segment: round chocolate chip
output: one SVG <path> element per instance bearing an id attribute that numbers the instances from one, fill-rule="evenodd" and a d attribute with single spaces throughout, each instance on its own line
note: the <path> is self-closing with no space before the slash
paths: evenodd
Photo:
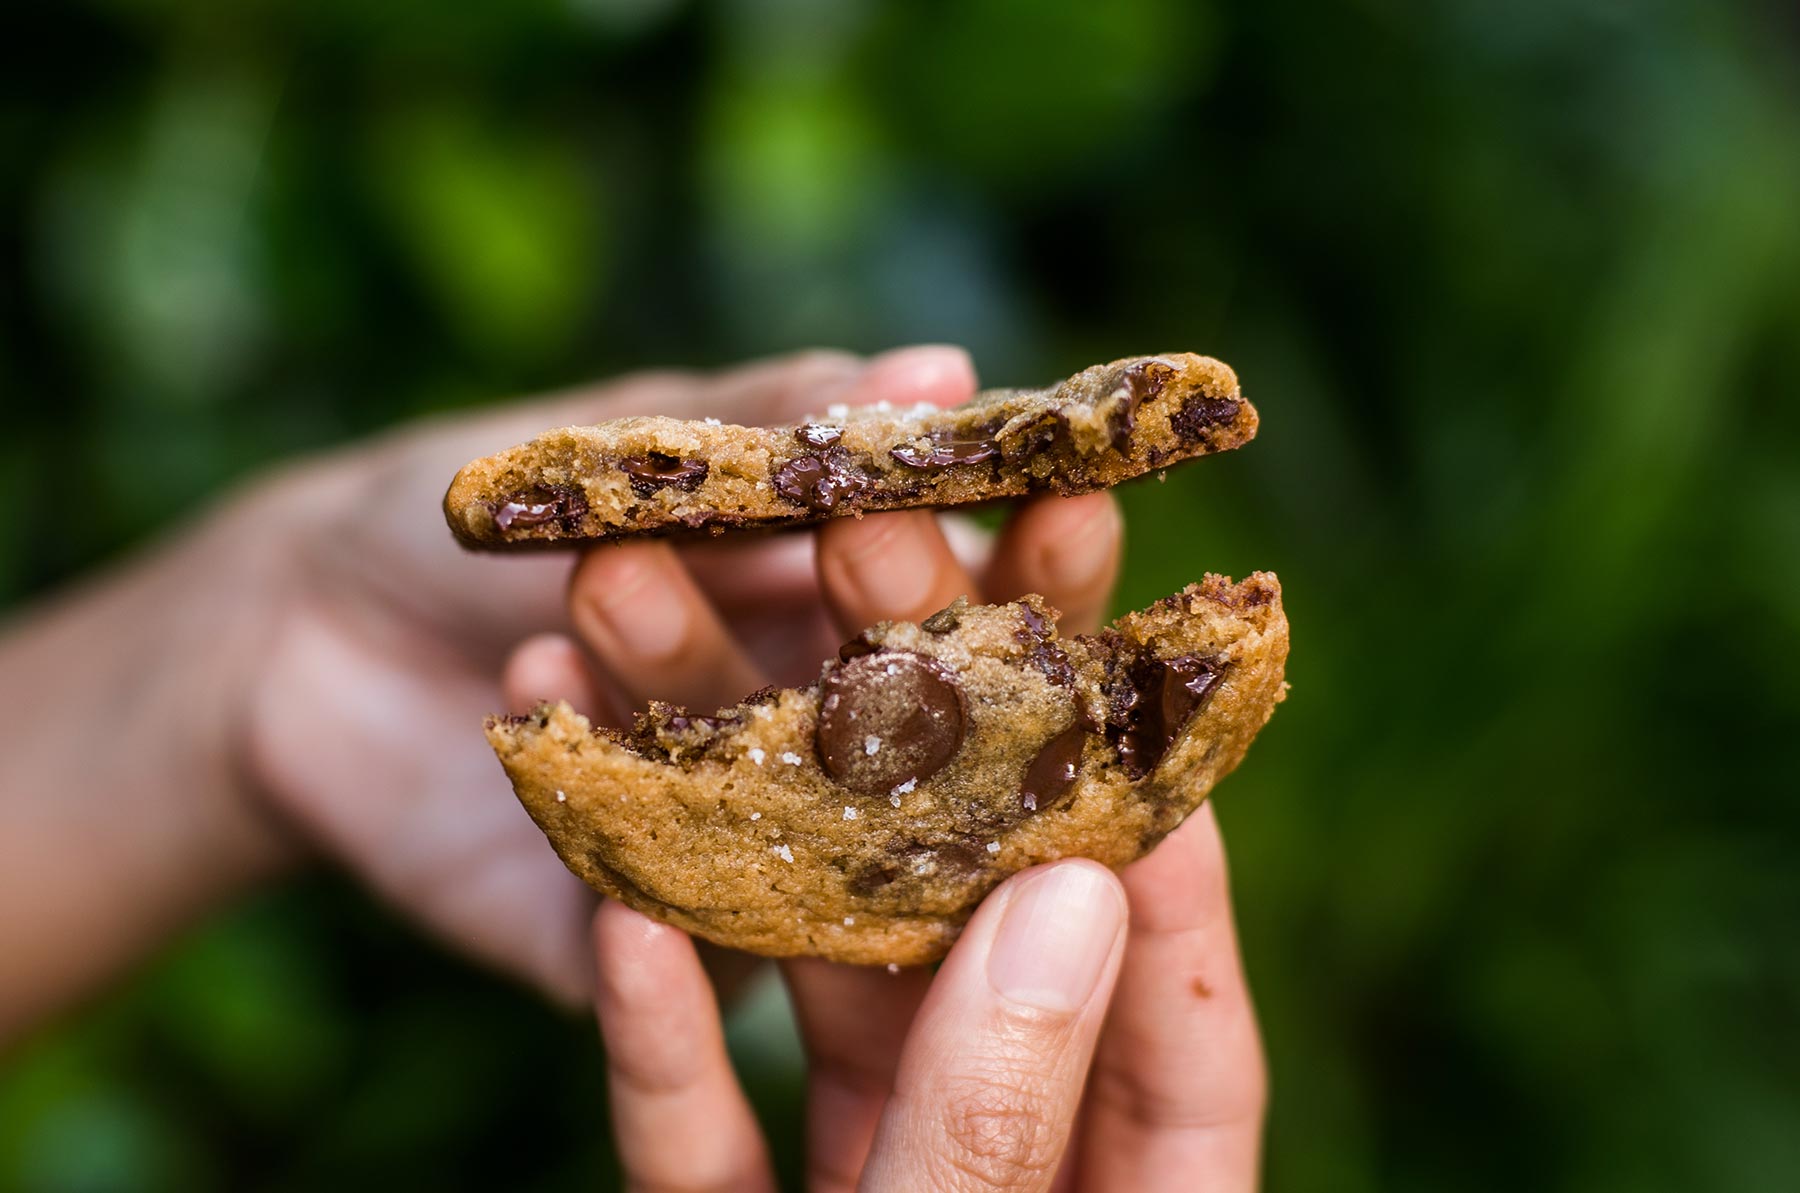
<path id="1" fill-rule="evenodd" d="M 956 755 L 964 737 L 966 718 L 965 698 L 953 674 L 939 662 L 909 652 L 885 651 L 856 657 L 835 668 L 822 682 L 816 745 L 823 768 L 841 785 L 861 795 L 885 797 L 897 787 L 931 777 Z"/>

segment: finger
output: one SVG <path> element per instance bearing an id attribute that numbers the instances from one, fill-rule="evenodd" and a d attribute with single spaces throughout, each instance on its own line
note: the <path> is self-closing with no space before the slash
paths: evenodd
<path id="1" fill-rule="evenodd" d="M 1096 1057 L 1084 1120 L 1082 1190 L 1250 1190 L 1256 1186 L 1266 1079 L 1254 1013 L 1241 967 L 1231 913 L 1223 847 L 1210 806 L 1205 806 L 1150 854 L 1121 874 L 1131 905 L 1129 944 L 1111 1012 Z"/>
<path id="2" fill-rule="evenodd" d="M 867 1190 L 1048 1190 L 1069 1138 L 1085 1075 L 1123 951 L 1126 905 L 1116 877 L 1096 863 L 1071 859 L 1015 875 L 982 905 L 947 959 L 921 1008 L 898 1068 L 895 1092 L 880 1122 L 863 1181 Z"/>
<path id="3" fill-rule="evenodd" d="M 1066 634 L 1093 632 L 1103 619 L 1118 569 L 1122 543 L 1122 521 L 1110 493 L 1095 493 L 1070 498 L 1042 497 L 1022 506 L 1008 522 L 996 545 L 987 584 L 990 601 L 1013 600 L 1027 593 L 1039 593 L 1062 612 L 1060 630 Z"/>
<path id="4" fill-rule="evenodd" d="M 917 968 L 896 973 L 839 965 L 812 959 L 797 959 L 782 965 L 808 1058 L 807 1135 L 807 1187 L 810 1193 L 848 1193 L 857 1187 L 880 1115 L 890 1094 L 905 1037 L 930 983 L 930 972 Z"/>
<path id="5" fill-rule="evenodd" d="M 822 592 L 841 630 L 849 635 L 879 620 L 921 620 L 963 595 L 980 599 L 974 580 L 962 566 L 929 510 L 911 510 L 874 515 L 858 520 L 845 518 L 828 523 L 819 531 L 818 570 Z"/>
<path id="6" fill-rule="evenodd" d="M 596 1009 L 605 1046 L 611 1116 L 628 1188 L 651 1190 L 773 1190 L 775 1186 L 764 1141 L 730 1064 L 717 1005 L 692 943 L 684 934 L 609 900 L 601 905 L 592 922 L 597 974 Z"/>
<path id="7" fill-rule="evenodd" d="M 651 697 L 704 711 L 734 702 L 766 682 L 668 544 L 642 541 L 588 551 L 576 569 L 570 588 L 570 610 L 577 632 L 630 703 L 639 704 Z"/>
<path id="8" fill-rule="evenodd" d="M 606 707 L 613 702 L 603 698 L 595 684 L 587 662 L 577 644 L 564 634 L 544 633 L 531 636 L 519 644 L 507 659 L 502 674 L 502 689 L 508 710 L 516 714 L 529 712 L 541 702 L 563 700 L 591 719 L 612 720 L 606 713 L 617 711 Z"/>

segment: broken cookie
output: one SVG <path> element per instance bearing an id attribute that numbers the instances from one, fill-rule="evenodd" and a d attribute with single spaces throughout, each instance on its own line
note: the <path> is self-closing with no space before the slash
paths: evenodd
<path id="1" fill-rule="evenodd" d="M 1260 572 L 1237 584 L 1216 575 L 1092 635 L 1060 638 L 1054 610 L 1036 595 L 994 607 L 958 603 L 920 623 L 881 623 L 851 640 L 807 687 L 764 691 L 707 716 L 656 703 L 628 731 L 596 728 L 565 704 L 544 705 L 528 716 L 490 718 L 487 734 L 523 803 L 570 869 L 596 889 L 656 918 L 721 944 L 773 956 L 811 955 L 861 964 L 920 964 L 942 957 L 981 898 L 1010 873 L 1055 858 L 1083 855 L 1117 868 L 1142 855 L 1198 807 L 1216 781 L 1235 767 L 1283 694 L 1288 632 L 1276 577 Z"/>
<path id="2" fill-rule="evenodd" d="M 834 407 L 797 425 L 769 428 L 645 416 L 549 431 L 529 442 L 463 467 L 443 501 L 446 520 L 465 546 L 484 549 L 540 548 L 603 541 L 637 535 L 718 534 L 739 527 L 777 528 L 881 510 L 968 505 L 1044 491 L 1067 495 L 1102 489 L 1195 456 L 1237 448 L 1255 436 L 1257 417 L 1228 366 L 1206 356 L 1176 353 L 1097 365 L 1044 390 L 990 390 L 955 408 Z"/>

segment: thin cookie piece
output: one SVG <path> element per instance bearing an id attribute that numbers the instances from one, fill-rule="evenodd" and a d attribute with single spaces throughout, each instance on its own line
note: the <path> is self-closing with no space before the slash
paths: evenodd
<path id="1" fill-rule="evenodd" d="M 525 444 L 464 466 L 445 495 L 444 512 L 450 527 L 465 546 L 492 550 L 568 546 L 640 535 L 714 535 L 739 527 L 779 528 L 887 509 L 963 506 L 1043 491 L 1070 494 L 1102 489 L 1194 456 L 1236 448 L 1254 437 L 1258 418 L 1228 366 L 1206 356 L 1177 353 L 1097 365 L 1045 390 L 990 390 L 955 408 L 831 407 L 820 417 L 773 429 L 647 416 L 552 430 Z"/>
<path id="2" fill-rule="evenodd" d="M 1288 632 L 1275 576 L 1258 572 L 1239 584 L 1214 575 L 1094 635 L 1060 639 L 1053 610 L 1037 595 L 997 606 L 954 605 L 920 623 L 881 623 L 846 644 L 811 686 L 762 692 L 707 717 L 657 703 L 628 731 L 595 728 L 566 704 L 544 705 L 528 716 L 490 718 L 486 732 L 519 797 L 569 868 L 600 892 L 718 944 L 772 956 L 813 955 L 851 963 L 915 965 L 942 957 L 983 895 L 1012 872 L 1055 858 L 1085 855 L 1117 868 L 1145 853 L 1198 806 L 1216 781 L 1235 767 L 1283 694 Z"/>

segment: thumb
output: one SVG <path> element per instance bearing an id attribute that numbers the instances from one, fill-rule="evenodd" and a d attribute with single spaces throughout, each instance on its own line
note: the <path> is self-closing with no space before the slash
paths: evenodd
<path id="1" fill-rule="evenodd" d="M 1048 1190 L 1054 1181 L 1080 1101 L 1082 1088 L 1122 956 L 1127 905 L 1118 880 L 1100 864 L 1070 859 L 1016 875 L 985 901 L 942 967 L 907 1039 L 891 1099 L 882 1117 L 863 1180 L 864 1193 L 892 1190 Z"/>

